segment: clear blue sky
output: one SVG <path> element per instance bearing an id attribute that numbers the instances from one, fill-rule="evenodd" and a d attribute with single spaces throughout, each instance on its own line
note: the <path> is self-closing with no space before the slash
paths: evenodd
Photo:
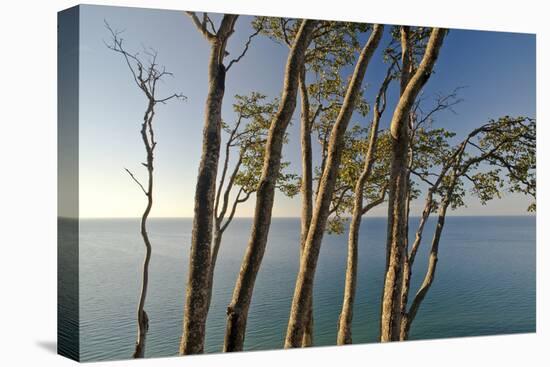
<path id="1" fill-rule="evenodd" d="M 158 144 L 155 159 L 155 202 L 151 216 L 164 217 L 192 217 L 196 175 L 200 156 L 204 106 L 207 90 L 207 69 L 208 45 L 183 12 L 173 11 L 94 6 L 81 6 L 80 35 L 80 217 L 135 217 L 141 215 L 146 199 L 124 171 L 125 166 L 143 178 L 145 173 L 141 164 L 146 155 L 138 132 L 146 100 L 133 83 L 127 67 L 119 55 L 107 49 L 102 41 L 110 39 L 104 24 L 104 18 L 116 29 L 124 30 L 125 45 L 130 50 L 140 50 L 142 45 L 154 47 L 158 52 L 158 61 L 175 75 L 162 85 L 161 93 L 181 92 L 187 96 L 187 101 L 158 106 L 155 124 Z M 447 113 L 439 115 L 438 124 L 456 132 L 459 137 L 489 119 L 505 115 L 521 115 L 535 117 L 535 35 L 498 32 L 452 30 L 446 39 L 434 74 L 423 92 L 428 99 L 436 93 L 447 93 L 459 86 L 467 87 L 461 91 L 462 103 L 455 108 L 457 114 Z M 233 95 L 259 91 L 273 98 L 279 94 L 288 50 L 264 37 L 257 37 L 245 57 L 228 72 L 223 114 L 225 121 L 232 121 Z M 524 196 L 508 195 L 483 207 L 473 198 L 466 198 L 468 206 L 451 214 L 457 215 L 523 215 L 528 204 Z M 284 158 L 292 163 L 290 169 L 300 174 L 298 108 L 289 131 L 290 139 L 284 150 Z M 234 34 L 227 47 L 231 55 L 239 54 L 250 31 L 251 17 L 240 16 Z M 386 69 L 380 58 L 381 46 L 366 75 L 367 97 L 370 101 Z M 300 216 L 300 198 L 289 199 L 278 193 L 273 216 Z M 251 200 L 239 209 L 237 216 L 252 216 L 255 200 Z M 396 91 L 394 87 L 390 93 L 388 113 L 395 99 Z M 386 215 L 385 207 L 379 207 L 371 215 Z M 412 205 L 412 211 L 421 209 L 419 202 Z M 364 122 L 357 118 L 353 122 L 366 124 L 370 116 Z M 385 125 L 392 114 L 387 113 L 384 120 Z"/>

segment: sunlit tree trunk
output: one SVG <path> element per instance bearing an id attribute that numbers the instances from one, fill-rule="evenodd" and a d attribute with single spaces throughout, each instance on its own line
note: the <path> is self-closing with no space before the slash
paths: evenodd
<path id="1" fill-rule="evenodd" d="M 248 311 L 251 301 L 255 282 L 265 251 L 271 219 L 276 180 L 279 175 L 284 137 L 287 128 L 295 109 L 300 74 L 304 61 L 305 53 L 310 41 L 310 36 L 316 21 L 304 20 L 301 25 L 289 54 L 285 71 L 283 91 L 279 109 L 270 127 L 262 173 L 256 194 L 256 204 L 251 235 L 234 290 L 232 299 L 227 309 L 227 323 L 223 350 L 226 352 L 239 351 L 243 349 Z"/>
<path id="2" fill-rule="evenodd" d="M 390 128 L 392 143 L 392 159 L 389 192 L 388 219 L 387 254 L 387 264 L 383 292 L 381 310 L 381 325 L 380 340 L 383 342 L 399 340 L 401 319 L 401 296 L 406 239 L 407 235 L 406 231 L 407 217 L 406 213 L 408 186 L 407 178 L 409 134 L 408 118 L 412 106 L 419 92 L 429 78 L 436 60 L 446 32 L 444 29 L 434 28 L 431 33 L 422 61 L 417 69 L 408 81 L 396 107 L 391 121 Z"/>
<path id="3" fill-rule="evenodd" d="M 311 300 L 314 276 L 322 239 L 324 233 L 335 183 L 338 172 L 342 150 L 342 141 L 357 100 L 365 73 L 370 60 L 380 41 L 383 31 L 383 26 L 375 25 L 367 43 L 361 52 L 351 79 L 349 83 L 342 107 L 335 123 L 331 134 L 326 165 L 321 179 L 318 197 L 316 199 L 316 203 L 300 263 L 300 268 L 297 279 L 285 342 L 285 348 L 300 347 L 302 343 L 304 332 L 308 319 L 308 311 Z"/>

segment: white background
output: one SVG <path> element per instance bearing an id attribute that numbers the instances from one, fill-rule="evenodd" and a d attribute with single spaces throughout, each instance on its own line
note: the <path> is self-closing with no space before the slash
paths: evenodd
<path id="1" fill-rule="evenodd" d="M 0 40 L 0 297 L 0 365 L 9 366 L 64 366 L 76 363 L 55 355 L 56 324 L 56 11 L 78 4 L 73 1 L 53 0 L 31 1 L 5 0 L 1 2 Z M 263 1 L 255 0 L 161 0 L 121 1 L 95 1 L 96 4 L 134 6 L 192 10 L 374 22 L 537 33 L 537 73 L 538 171 L 537 254 L 537 333 L 512 336 L 468 338 L 432 341 L 317 348 L 303 350 L 241 353 L 229 355 L 215 355 L 101 363 L 93 366 L 162 366 L 189 365 L 198 366 L 289 366 L 298 364 L 375 366 L 381 364 L 415 366 L 441 366 L 486 365 L 490 366 L 549 365 L 549 285 L 550 263 L 546 226 L 548 215 L 548 190 L 544 185 L 548 180 L 549 147 L 545 144 L 550 136 L 547 122 L 549 101 L 549 26 L 545 1 L 469 0 L 450 1 L 440 0 L 395 0 L 389 1 L 345 0 L 330 1 L 282 0 Z"/>

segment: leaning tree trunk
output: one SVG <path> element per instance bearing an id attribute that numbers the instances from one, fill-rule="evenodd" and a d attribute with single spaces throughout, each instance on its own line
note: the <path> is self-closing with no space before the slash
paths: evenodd
<path id="1" fill-rule="evenodd" d="M 406 230 L 407 219 L 406 212 L 408 186 L 407 177 L 409 136 L 408 131 L 408 118 L 410 110 L 420 90 L 430 77 L 432 71 L 445 35 L 445 29 L 434 28 L 431 33 L 424 56 L 418 68 L 410 78 L 401 96 L 394 112 L 390 126 L 392 145 L 392 160 L 390 178 L 388 214 L 387 259 L 387 264 L 383 292 L 381 310 L 381 327 L 380 340 L 383 342 L 399 340 L 401 319 L 401 295 L 406 239 L 407 235 Z"/>
<path id="2" fill-rule="evenodd" d="M 308 319 L 308 311 L 312 294 L 314 276 L 322 239 L 324 233 L 335 183 L 338 174 L 343 144 L 343 138 L 360 92 L 363 79 L 370 60 L 380 41 L 383 31 L 383 26 L 375 25 L 367 43 L 361 52 L 351 79 L 349 83 L 342 107 L 332 130 L 329 144 L 327 161 L 320 184 L 319 193 L 316 199 L 316 205 L 301 258 L 299 271 L 297 279 L 285 341 L 285 348 L 300 347 L 302 343 L 304 332 Z"/>
<path id="3" fill-rule="evenodd" d="M 356 290 L 358 259 L 358 248 L 359 232 L 363 213 L 364 215 L 363 200 L 364 187 L 370 176 L 374 162 L 380 118 L 385 108 L 386 92 L 388 86 L 391 80 L 391 71 L 393 67 L 390 67 L 377 95 L 375 103 L 370 136 L 363 169 L 354 189 L 354 203 L 350 225 L 348 239 L 348 249 L 346 275 L 343 301 L 342 308 L 339 318 L 338 324 L 337 345 L 352 344 L 352 328 L 353 310 Z"/>
<path id="4" fill-rule="evenodd" d="M 300 250 L 300 256 L 302 255 L 311 220 L 313 207 L 313 183 L 311 130 L 312 130 L 311 122 L 309 98 L 306 82 L 306 69 L 304 64 L 300 74 L 299 85 L 301 104 L 301 143 L 302 171 L 301 190 L 302 200 Z M 308 319 L 302 342 L 302 347 L 307 347 L 313 345 L 313 301 L 311 298 L 308 311 Z"/>
<path id="5" fill-rule="evenodd" d="M 449 171 L 456 160 L 461 160 L 470 137 L 476 134 L 479 129 L 475 129 L 443 166 L 437 179 L 428 190 L 425 204 L 416 233 L 414 242 L 411 250 L 407 257 L 407 261 L 404 271 L 402 290 L 402 302 L 406 303 L 402 307 L 402 318 L 400 328 L 400 341 L 408 340 L 410 327 L 420 305 L 430 287 L 434 277 L 435 271 L 435 265 L 441 232 L 442 232 L 447 208 L 450 203 L 452 193 L 457 181 L 457 169 L 455 166 L 450 178 L 451 178 L 445 195 L 439 206 L 438 221 L 432 243 L 427 274 L 419 292 L 415 297 L 410 309 L 407 311 L 407 302 L 412 274 L 411 270 L 415 260 L 417 252 L 422 240 L 422 236 L 425 225 L 433 209 L 434 202 L 433 196 L 440 186 Z M 435 249 L 435 256 L 431 256 L 434 254 Z"/>
<path id="6" fill-rule="evenodd" d="M 456 176 L 453 175 L 452 181 L 446 195 L 440 204 L 438 215 L 438 219 L 435 232 L 432 241 L 429 257 L 428 268 L 424 280 L 413 300 L 411 306 L 404 319 L 401 325 L 401 340 L 406 340 L 408 339 L 410 327 L 415 318 L 419 308 L 430 288 L 434 280 L 438 257 L 439 243 L 445 222 L 446 212 L 450 202 L 450 197 L 456 181 Z"/>
<path id="7" fill-rule="evenodd" d="M 211 248 L 216 180 L 220 148 L 222 119 L 221 114 L 222 104 L 225 88 L 225 68 L 223 61 L 227 40 L 232 33 L 237 16 L 233 15 L 225 15 L 216 36 L 209 38 L 211 45 L 208 73 L 209 78 L 208 93 L 206 104 L 205 126 L 203 132 L 203 148 L 196 185 L 194 215 L 192 230 L 191 248 L 189 262 L 189 273 L 187 285 L 183 327 L 183 334 L 180 345 L 180 354 L 191 354 L 202 353 L 204 349 L 205 329 L 209 299 Z"/>
<path id="8" fill-rule="evenodd" d="M 276 180 L 279 175 L 284 137 L 287 128 L 295 109 L 299 77 L 304 61 L 306 50 L 310 42 L 310 36 L 316 22 L 311 20 L 303 20 L 289 54 L 285 72 L 283 92 L 278 111 L 271 124 L 266 149 L 263 168 L 256 195 L 257 197 L 251 235 L 234 290 L 232 299 L 227 309 L 227 322 L 223 350 L 226 352 L 239 351 L 243 349 L 248 311 L 251 301 L 254 285 L 265 251 L 271 219 Z"/>
<path id="9" fill-rule="evenodd" d="M 426 200 L 425 206 L 420 219 L 419 226 L 416 232 L 415 237 L 410 253 L 405 254 L 402 285 L 401 296 L 401 313 L 402 317 L 400 335 L 399 340 L 406 340 L 407 338 L 405 332 L 408 321 L 407 307 L 408 301 L 408 297 L 410 290 L 410 283 L 412 275 L 412 269 L 418 248 L 422 240 L 423 229 L 430 215 L 432 209 L 433 195 L 433 191 L 430 187 Z"/>

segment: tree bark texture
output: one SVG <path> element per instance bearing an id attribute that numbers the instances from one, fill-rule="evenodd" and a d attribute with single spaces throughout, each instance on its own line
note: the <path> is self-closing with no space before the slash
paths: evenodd
<path id="1" fill-rule="evenodd" d="M 369 39 L 360 54 L 353 74 L 348 86 L 342 107 L 332 130 L 329 144 L 327 161 L 320 183 L 319 193 L 316 199 L 316 203 L 300 263 L 300 267 L 296 284 L 285 342 L 285 348 L 301 347 L 305 328 L 307 323 L 308 311 L 312 294 L 314 276 L 321 244 L 330 208 L 330 204 L 341 159 L 343 138 L 354 109 L 356 101 L 359 95 L 363 79 L 370 60 L 380 41 L 383 31 L 383 25 L 375 25 Z"/>
<path id="2" fill-rule="evenodd" d="M 408 161 L 409 129 L 408 122 L 410 110 L 419 92 L 430 77 L 446 32 L 444 29 L 434 28 L 431 33 L 423 58 L 418 68 L 410 78 L 400 98 L 391 121 L 390 128 L 392 143 L 392 160 L 390 178 L 388 214 L 387 259 L 387 266 L 384 284 L 381 309 L 381 324 L 380 341 L 385 342 L 399 340 L 401 319 L 401 296 L 403 272 L 406 250 L 406 240 L 407 236 L 406 229 L 407 220 L 406 211 L 408 191 L 407 173 Z"/>
<path id="3" fill-rule="evenodd" d="M 205 123 L 203 133 L 203 146 L 196 186 L 191 248 L 189 260 L 189 273 L 187 285 L 183 327 L 183 334 L 180 345 L 180 354 L 195 354 L 204 352 L 205 327 L 210 295 L 210 278 L 211 246 L 214 211 L 215 192 L 221 137 L 221 114 L 222 104 L 225 88 L 225 77 L 226 71 L 223 62 L 227 41 L 233 32 L 234 25 L 237 19 L 236 15 L 224 15 L 216 35 L 207 34 L 207 38 L 211 45 L 208 72 L 209 85 L 205 111 Z"/>
<path id="4" fill-rule="evenodd" d="M 311 20 L 303 20 L 287 59 L 282 96 L 278 111 L 271 124 L 269 132 L 262 174 L 256 193 L 256 204 L 251 235 L 234 290 L 232 299 L 227 309 L 227 323 L 223 351 L 228 352 L 239 351 L 243 350 L 248 312 L 251 301 L 255 282 L 265 251 L 271 219 L 276 182 L 280 168 L 284 135 L 295 109 L 300 73 L 304 62 L 305 54 L 310 42 L 310 37 L 316 22 Z"/>

